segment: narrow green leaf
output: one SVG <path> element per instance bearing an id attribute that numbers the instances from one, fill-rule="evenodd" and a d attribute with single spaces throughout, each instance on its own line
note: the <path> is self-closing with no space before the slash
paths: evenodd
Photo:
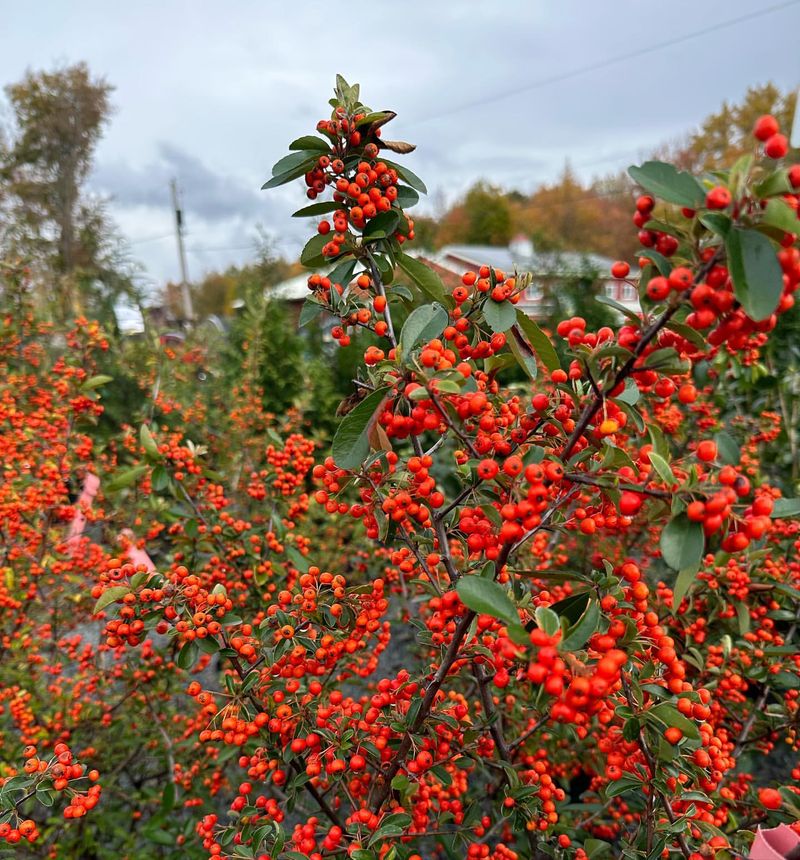
<path id="1" fill-rule="evenodd" d="M 627 170 L 633 180 L 656 197 L 667 202 L 694 209 L 701 207 L 705 201 L 705 192 L 703 187 L 695 177 L 684 171 L 680 171 L 673 165 L 658 161 L 649 161 L 640 166 L 632 166 Z"/>
<path id="2" fill-rule="evenodd" d="M 315 217 L 333 212 L 341 207 L 341 203 L 334 201 L 326 201 L 312 204 L 302 208 L 293 213 L 292 217 Z"/>
<path id="3" fill-rule="evenodd" d="M 107 491 L 116 491 L 131 486 L 140 478 L 149 471 L 149 467 L 145 464 L 140 464 L 129 469 L 115 474 L 105 486 Z"/>
<path id="4" fill-rule="evenodd" d="M 427 189 L 423 181 L 407 167 L 396 163 L 382 157 L 382 161 L 388 166 L 397 171 L 399 177 L 405 181 L 410 186 L 420 193 L 427 194 Z"/>
<path id="5" fill-rule="evenodd" d="M 508 345 L 515 359 L 532 381 L 538 377 L 538 367 L 535 354 L 531 346 L 527 341 L 517 325 L 512 325 L 511 334 L 508 340 Z"/>
<path id="6" fill-rule="evenodd" d="M 741 451 L 739 446 L 733 437 L 727 431 L 720 431 L 715 435 L 714 439 L 717 445 L 719 457 L 724 464 L 731 465 L 738 465 L 741 458 Z"/>
<path id="7" fill-rule="evenodd" d="M 176 661 L 177 665 L 183 669 L 189 669 L 194 665 L 199 655 L 199 647 L 196 641 L 192 640 L 186 642 L 182 647 L 178 653 Z"/>
<path id="8" fill-rule="evenodd" d="M 518 613 L 506 590 L 496 582 L 485 578 L 479 575 L 466 575 L 459 579 L 456 588 L 459 598 L 465 606 L 477 613 L 489 615 L 510 624 L 519 623 Z"/>
<path id="9" fill-rule="evenodd" d="M 717 212 L 706 212 L 699 216 L 699 221 L 710 230 L 716 234 L 724 238 L 729 234 L 732 227 L 732 219 L 727 215 Z"/>
<path id="10" fill-rule="evenodd" d="M 390 389 L 386 386 L 373 392 L 349 413 L 341 422 L 334 437 L 332 445 L 332 455 L 336 464 L 343 469 L 354 470 L 358 469 L 368 456 L 370 448 L 368 436 L 369 430 L 379 408 Z"/>
<path id="11" fill-rule="evenodd" d="M 299 317 L 298 326 L 301 328 L 305 326 L 322 313 L 324 307 L 317 301 L 312 298 L 307 298 L 304 303 Z"/>
<path id="12" fill-rule="evenodd" d="M 551 608 L 540 606 L 535 611 L 534 615 L 537 625 L 549 636 L 553 636 L 559 631 L 560 627 L 559 617 Z"/>
<path id="13" fill-rule="evenodd" d="M 703 556 L 705 542 L 702 525 L 698 522 L 690 521 L 686 515 L 682 513 L 672 519 L 662 531 L 660 543 L 661 552 L 665 562 L 674 570 L 681 571 L 688 569 L 698 569 Z"/>
<path id="14" fill-rule="evenodd" d="M 584 612 L 572 626 L 567 630 L 565 635 L 559 644 L 560 651 L 576 651 L 582 648 L 591 636 L 597 631 L 600 618 L 600 609 L 597 600 L 590 600 Z"/>
<path id="15" fill-rule="evenodd" d="M 653 451 L 650 451 L 648 455 L 649 461 L 659 476 L 667 485 L 671 486 L 675 480 L 671 467 L 665 459 Z"/>
<path id="16" fill-rule="evenodd" d="M 550 339 L 534 320 L 529 317 L 522 309 L 516 309 L 516 323 L 527 338 L 537 356 L 548 370 L 552 372 L 561 368 L 559 357 Z"/>
<path id="17" fill-rule="evenodd" d="M 674 727 L 679 728 L 685 737 L 692 740 L 699 740 L 700 736 L 699 729 L 696 723 L 689 719 L 679 712 L 675 706 L 668 702 L 664 702 L 654 706 L 645 714 L 655 717 L 669 727 Z"/>
<path id="18" fill-rule="evenodd" d="M 305 135 L 293 141 L 289 145 L 289 149 L 293 151 L 313 151 L 317 150 L 322 154 L 331 153 L 331 145 L 330 141 L 321 138 L 313 135 Z"/>
<path id="19" fill-rule="evenodd" d="M 483 308 L 484 317 L 491 330 L 497 333 L 502 333 L 507 331 L 514 325 L 516 318 L 516 307 L 507 301 L 497 302 L 490 298 L 487 298 L 484 303 Z"/>
<path id="20" fill-rule="evenodd" d="M 113 380 L 112 376 L 100 374 L 102 375 L 96 375 L 87 379 L 81 386 L 81 391 L 90 391 L 107 384 Z"/>
<path id="21" fill-rule="evenodd" d="M 798 220 L 797 212 L 781 199 L 776 198 L 769 200 L 765 209 L 761 215 L 761 221 L 775 227 L 787 233 L 797 234 L 800 230 L 800 220 Z"/>
<path id="22" fill-rule="evenodd" d="M 320 234 L 316 234 L 308 240 L 301 253 L 300 260 L 302 265 L 308 268 L 317 268 L 325 262 L 325 258 L 322 255 L 322 249 L 329 241 L 327 237 Z"/>
<path id="23" fill-rule="evenodd" d="M 123 597 L 131 591 L 129 585 L 119 585 L 106 589 L 97 600 L 93 610 L 93 614 L 97 614 L 111 604 Z"/>
<path id="24" fill-rule="evenodd" d="M 611 307 L 632 321 L 638 326 L 641 322 L 639 315 L 634 311 L 628 308 L 612 298 L 603 294 L 595 296 L 595 300 L 599 303 Z"/>
<path id="25" fill-rule="evenodd" d="M 697 575 L 697 569 L 694 567 L 690 567 L 679 572 L 676 578 L 673 588 L 672 611 L 674 615 L 679 612 L 681 603 L 695 579 Z"/>
<path id="26" fill-rule="evenodd" d="M 771 517 L 774 518 L 791 518 L 800 515 L 800 498 L 782 498 L 775 501 Z"/>
<path id="27" fill-rule="evenodd" d="M 762 321 L 768 318 L 775 310 L 780 300 L 783 289 L 783 279 L 781 267 L 777 259 L 775 247 L 770 239 L 756 231 L 736 227 L 732 229 L 726 240 L 728 264 L 733 282 L 735 295 L 747 315 L 754 321 Z"/>
<path id="28" fill-rule="evenodd" d="M 428 298 L 441 304 L 445 304 L 445 289 L 440 278 L 433 270 L 423 263 L 401 252 L 397 257 L 397 264 Z"/>

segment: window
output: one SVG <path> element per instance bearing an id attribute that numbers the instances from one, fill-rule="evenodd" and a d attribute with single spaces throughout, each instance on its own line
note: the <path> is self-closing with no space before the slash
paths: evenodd
<path id="1" fill-rule="evenodd" d="M 541 298 L 542 294 L 541 285 L 532 280 L 525 290 L 524 295 L 525 302 L 538 302 Z"/>

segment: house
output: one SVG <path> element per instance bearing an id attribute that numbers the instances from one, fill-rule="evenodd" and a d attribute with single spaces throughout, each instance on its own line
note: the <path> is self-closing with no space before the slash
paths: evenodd
<path id="1" fill-rule="evenodd" d="M 410 250 L 410 254 L 430 266 L 439 275 L 448 291 L 460 284 L 463 273 L 487 265 L 508 274 L 514 272 L 531 274 L 532 278 L 518 305 L 532 318 L 541 318 L 548 315 L 547 299 L 558 287 L 559 281 L 567 277 L 584 276 L 592 280 L 601 279 L 604 294 L 633 311 L 639 311 L 638 291 L 632 283 L 611 277 L 610 272 L 613 260 L 594 254 L 573 252 L 538 252 L 528 237 L 518 235 L 506 246 L 470 245 L 448 245 L 436 251 Z M 288 279 L 268 289 L 267 295 L 287 302 L 295 319 L 299 318 L 300 310 L 309 293 L 307 283 L 309 274 L 305 273 Z M 638 270 L 633 269 L 630 278 L 635 283 L 638 279 Z M 321 274 L 327 274 L 334 266 L 319 270 Z"/>
<path id="2" fill-rule="evenodd" d="M 520 235 L 514 238 L 507 247 L 474 245 L 447 245 L 427 258 L 448 286 L 457 286 L 463 273 L 486 265 L 504 272 L 530 273 L 532 278 L 518 306 L 534 319 L 547 315 L 546 304 L 548 293 L 557 288 L 560 279 L 582 275 L 603 281 L 603 293 L 626 307 L 636 311 L 639 309 L 638 292 L 635 286 L 625 281 L 611 277 L 610 272 L 613 260 L 594 254 L 573 252 L 537 252 L 529 238 Z M 638 280 L 638 272 L 633 270 L 631 280 Z"/>

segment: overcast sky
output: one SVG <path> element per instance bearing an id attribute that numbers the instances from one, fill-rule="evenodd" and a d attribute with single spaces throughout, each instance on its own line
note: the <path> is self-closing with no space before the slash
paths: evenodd
<path id="1" fill-rule="evenodd" d="M 406 163 L 426 180 L 434 205 L 442 206 L 478 178 L 527 191 L 557 176 L 567 159 L 584 178 L 624 167 L 695 126 L 726 99 L 738 100 L 749 85 L 773 80 L 785 90 L 800 85 L 800 0 L 671 0 L 660 4 L 641 0 L 482 0 L 407 0 L 345 4 L 259 0 L 134 2 L 31 0 L 24 4 L 0 0 L 4 23 L 0 46 L 0 83 L 16 82 L 26 71 L 81 60 L 113 84 L 116 113 L 98 152 L 93 187 L 111 198 L 112 213 L 153 284 L 178 275 L 169 201 L 168 179 L 174 175 L 183 189 L 190 276 L 250 258 L 258 224 L 272 234 L 283 253 L 296 254 L 304 235 L 304 225 L 287 217 L 304 202 L 299 184 L 264 193 L 259 188 L 291 139 L 309 131 L 325 113 L 336 71 L 361 84 L 362 99 L 372 108 L 397 110 L 391 136 L 418 144 Z"/>

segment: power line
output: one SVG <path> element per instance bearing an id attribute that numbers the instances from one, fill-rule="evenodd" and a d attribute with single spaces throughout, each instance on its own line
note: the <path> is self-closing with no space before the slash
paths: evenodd
<path id="1" fill-rule="evenodd" d="M 191 253 L 197 253 L 218 252 L 240 250 L 255 250 L 255 242 L 247 245 L 213 247 L 205 247 L 205 248 L 196 246 L 185 249 Z"/>
<path id="2" fill-rule="evenodd" d="M 173 234 L 167 234 L 131 240 L 127 241 L 129 245 L 135 245 L 148 243 L 173 238 Z"/>
<path id="3" fill-rule="evenodd" d="M 510 90 L 496 93 L 440 111 L 429 117 L 409 122 L 411 126 L 434 120 L 470 109 L 488 104 L 550 85 L 584 75 L 590 72 L 601 70 L 625 61 L 647 55 L 732 26 L 777 12 L 798 4 L 799 0 L 786 0 L 786 2 L 775 4 L 757 11 L 738 16 L 674 38 L 629 52 L 610 57 L 570 70 L 539 79 Z"/>

